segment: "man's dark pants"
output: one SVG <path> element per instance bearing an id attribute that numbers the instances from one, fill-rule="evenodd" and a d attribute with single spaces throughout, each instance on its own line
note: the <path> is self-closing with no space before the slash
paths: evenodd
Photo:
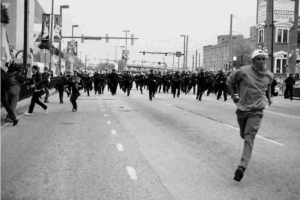
<path id="1" fill-rule="evenodd" d="M 223 91 L 224 100 L 227 100 L 227 87 L 225 83 L 222 83 L 218 85 L 218 93 L 217 97 L 218 99 L 221 98 L 221 97 Z"/>
<path id="2" fill-rule="evenodd" d="M 205 89 L 204 85 L 199 84 L 198 86 L 197 84 L 197 98 L 195 98 L 201 100 L 202 99 L 202 95 L 203 95 Z"/>
<path id="3" fill-rule="evenodd" d="M 243 140 L 244 138 L 244 147 L 240 165 L 239 166 L 243 167 L 246 169 L 250 161 L 252 153 L 254 142 L 255 137 L 260 127 L 263 116 L 263 110 L 243 111 L 237 109 L 236 113 L 237 115 L 237 119 L 240 129 L 240 135 Z"/>
<path id="4" fill-rule="evenodd" d="M 63 103 L 63 98 L 64 88 L 60 88 L 58 89 L 59 95 L 60 103 Z"/>
<path id="5" fill-rule="evenodd" d="M 44 85 L 45 96 L 44 101 L 45 102 L 47 102 L 49 97 L 49 90 L 47 85 Z"/>
<path id="6" fill-rule="evenodd" d="M 293 97 L 293 85 L 289 84 L 287 84 L 286 87 L 284 94 L 285 98 L 288 98 L 288 96 L 291 100 Z"/>
<path id="7" fill-rule="evenodd" d="M 180 85 L 173 85 L 173 89 L 172 94 L 173 92 L 173 96 L 175 99 L 176 91 L 177 90 L 178 90 L 177 93 L 178 98 L 180 94 Z"/>
<path id="8" fill-rule="evenodd" d="M 42 91 L 37 91 L 39 92 L 34 92 L 32 97 L 31 100 L 31 104 L 30 104 L 28 113 L 32 113 L 34 109 L 35 105 L 35 103 L 39 105 L 45 110 L 47 109 L 47 106 L 40 101 L 39 99 L 41 95 Z"/>
<path id="9" fill-rule="evenodd" d="M 73 108 L 74 109 L 78 110 L 77 109 L 77 102 L 76 101 L 77 99 L 80 95 L 80 93 L 76 92 L 78 93 L 74 93 L 72 92 L 70 99 L 71 104 L 72 102 Z"/>
<path id="10" fill-rule="evenodd" d="M 5 91 L 4 91 L 2 87 L 1 94 L 1 101 L 8 114 L 13 121 L 17 120 L 16 119 L 16 117 L 11 107 L 8 105 L 7 98 Z"/>

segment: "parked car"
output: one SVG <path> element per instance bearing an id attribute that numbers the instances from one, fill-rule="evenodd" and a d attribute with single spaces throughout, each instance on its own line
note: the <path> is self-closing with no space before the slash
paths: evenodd
<path id="1" fill-rule="evenodd" d="M 300 98 L 300 80 L 298 80 L 294 83 L 296 84 L 293 86 L 293 97 L 297 97 Z"/>

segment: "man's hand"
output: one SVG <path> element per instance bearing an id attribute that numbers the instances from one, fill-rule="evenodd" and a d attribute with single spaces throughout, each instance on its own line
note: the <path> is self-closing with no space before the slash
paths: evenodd
<path id="1" fill-rule="evenodd" d="M 274 102 L 270 99 L 268 99 L 269 106 Z"/>
<path id="2" fill-rule="evenodd" d="M 234 103 L 238 103 L 239 102 L 239 98 L 238 98 L 234 96 L 233 99 Z"/>

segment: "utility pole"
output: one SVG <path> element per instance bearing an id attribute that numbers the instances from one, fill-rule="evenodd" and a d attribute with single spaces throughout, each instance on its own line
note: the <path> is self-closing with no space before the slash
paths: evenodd
<path id="1" fill-rule="evenodd" d="M 86 64 L 87 65 L 86 63 L 87 61 L 87 56 L 85 56 L 85 72 L 87 68 Z"/>
<path id="2" fill-rule="evenodd" d="M 197 62 L 198 54 L 198 50 L 196 50 L 196 54 L 195 67 L 195 71 L 197 68 Z"/>
<path id="3" fill-rule="evenodd" d="M 49 68 L 51 71 L 51 60 L 53 51 L 52 47 L 52 43 L 53 29 L 53 22 L 54 18 L 53 14 L 54 4 L 54 0 L 52 0 L 52 4 L 51 17 L 51 26 L 50 30 L 51 28 L 50 41 L 50 48 L 49 46 L 50 54 L 50 59 Z"/>
<path id="4" fill-rule="evenodd" d="M 125 54 L 127 55 L 127 32 L 131 32 L 128 30 L 123 30 L 125 31 L 122 31 L 126 33 L 126 40 L 125 51 L 126 53 Z M 127 63 L 127 59 L 125 59 L 125 67 Z"/>
<path id="5" fill-rule="evenodd" d="M 232 24 L 233 16 L 231 13 L 230 18 L 230 36 L 229 51 L 229 58 L 228 62 L 230 62 L 227 64 L 232 63 Z"/>
<path id="6" fill-rule="evenodd" d="M 174 60 L 175 56 L 173 53 L 173 72 L 174 70 L 174 62 L 175 58 Z"/>
<path id="7" fill-rule="evenodd" d="M 179 70 L 179 65 L 180 57 L 178 57 L 178 72 Z"/>
<path id="8" fill-rule="evenodd" d="M 273 74 L 274 68 L 274 44 L 273 45 L 274 41 L 274 0 L 272 0 L 272 14 L 271 29 L 271 33 L 272 31 L 271 36 L 271 71 Z M 289 58 L 290 57 L 286 58 L 289 59 Z"/>
<path id="9" fill-rule="evenodd" d="M 23 49 L 24 47 L 23 52 L 23 67 L 27 67 L 27 40 L 28 28 L 27 23 L 28 25 L 28 0 L 24 0 L 24 5 L 25 3 L 24 8 L 24 40 Z M 1 30 L 2 32 L 2 27 Z M 1 34 L 2 36 L 2 33 Z M 2 41 L 2 38 L 1 39 Z"/>
<path id="10" fill-rule="evenodd" d="M 117 61 L 117 47 L 119 46 L 114 46 L 115 48 L 115 64 Z"/>
<path id="11" fill-rule="evenodd" d="M 194 54 L 193 54 L 192 67 L 192 73 L 194 70 Z"/>
<path id="12" fill-rule="evenodd" d="M 186 56 L 186 51 L 185 53 L 186 49 L 186 44 L 185 43 L 186 39 L 186 35 L 181 35 L 179 36 L 184 37 L 184 41 L 183 52 L 184 56 L 183 54 L 183 69 L 184 67 Z"/>
<path id="13" fill-rule="evenodd" d="M 185 62 L 185 67 L 187 71 L 188 67 L 188 65 L 187 67 L 188 61 L 188 40 L 189 36 L 187 34 L 186 45 L 186 55 L 185 59 L 186 57 Z"/>
<path id="14" fill-rule="evenodd" d="M 200 63 L 201 59 L 201 53 L 199 53 L 199 67 L 201 67 L 201 63 L 200 65 L 201 61 Z"/>

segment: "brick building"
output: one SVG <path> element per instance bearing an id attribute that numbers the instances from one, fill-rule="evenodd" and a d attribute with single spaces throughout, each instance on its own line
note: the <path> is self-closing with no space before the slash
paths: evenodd
<path id="1" fill-rule="evenodd" d="M 273 72 L 276 77 L 282 76 L 286 76 L 289 71 L 293 74 L 296 72 L 296 63 L 300 61 L 299 55 L 296 55 L 296 49 L 299 48 L 299 39 L 297 42 L 297 38 L 299 35 L 298 25 L 299 5 L 299 0 L 257 0 L 257 18 L 256 22 L 257 34 L 257 48 L 261 47 L 265 49 L 269 53 L 271 53 L 272 31 L 272 4 L 274 1 L 274 36 L 273 45 L 274 64 L 272 68 L 271 63 L 271 59 L 267 59 L 267 65 L 269 69 Z"/>
<path id="2" fill-rule="evenodd" d="M 217 71 L 223 69 L 228 69 L 229 57 L 229 51 L 230 35 L 219 35 L 217 39 L 217 45 L 212 45 L 204 46 L 203 49 L 203 65 L 205 70 L 208 71 Z M 255 26 L 250 28 L 250 38 L 245 38 L 241 35 L 233 35 L 233 47 L 236 45 L 237 41 L 241 40 L 241 39 L 245 41 L 245 43 L 250 45 L 251 46 L 251 50 L 253 50 L 257 47 L 256 40 L 256 28 Z"/>

